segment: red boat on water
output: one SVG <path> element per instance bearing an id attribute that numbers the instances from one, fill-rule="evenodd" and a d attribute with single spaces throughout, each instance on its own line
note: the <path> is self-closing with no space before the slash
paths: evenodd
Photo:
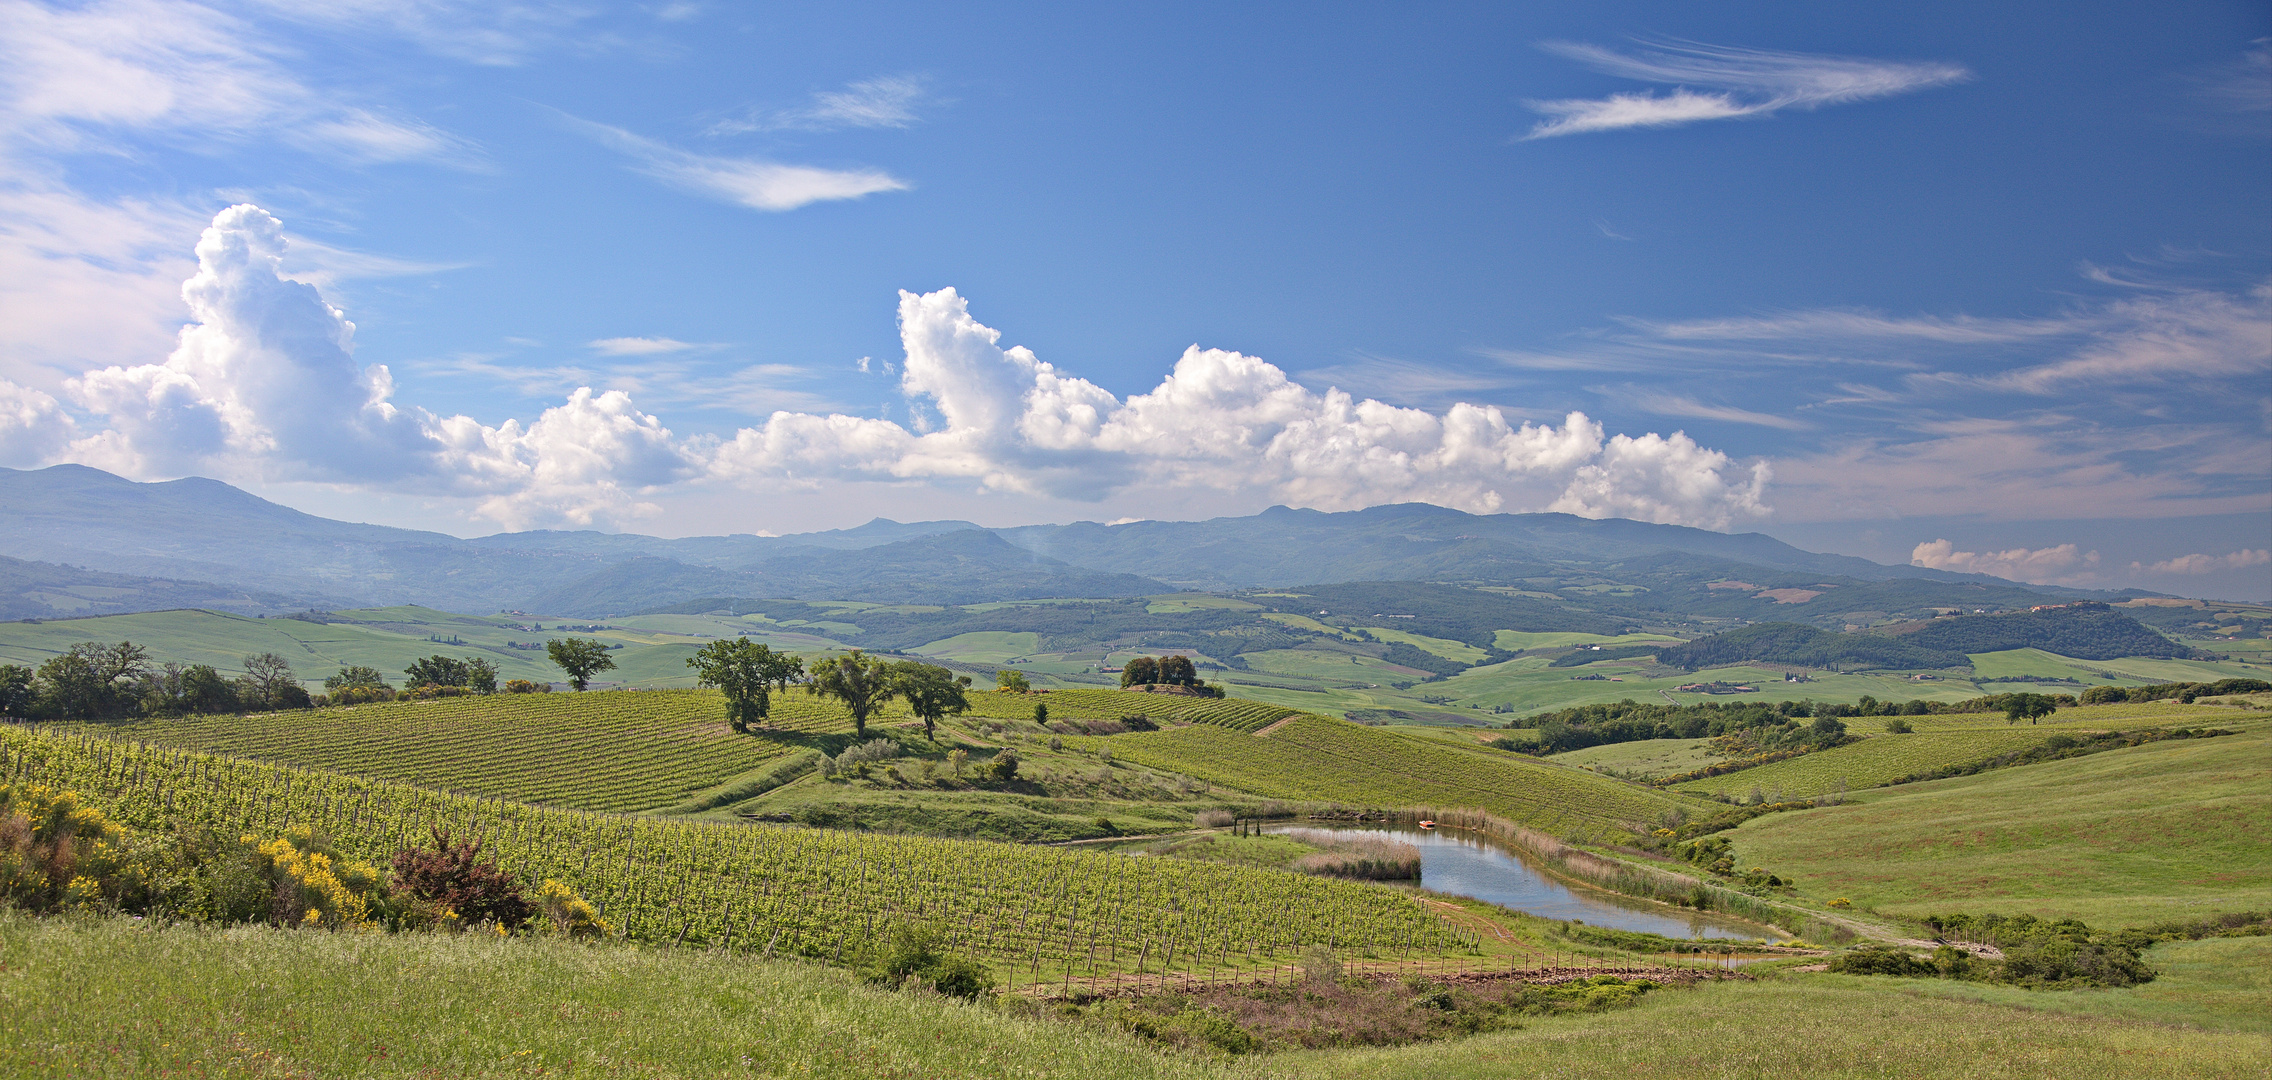
<path id="1" fill-rule="evenodd" d="M 1433 829 L 1436 824 L 1433 820 L 1423 820 L 1417 823 L 1421 829 Z"/>

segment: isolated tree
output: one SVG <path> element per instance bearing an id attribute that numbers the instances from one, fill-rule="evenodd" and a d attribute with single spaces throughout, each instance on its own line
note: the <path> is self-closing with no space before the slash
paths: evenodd
<path id="1" fill-rule="evenodd" d="M 959 780 L 961 778 L 969 756 L 967 750 L 959 747 L 947 753 L 947 761 L 954 777 Z"/>
<path id="2" fill-rule="evenodd" d="M 1187 657 L 1180 654 L 1161 658 L 1158 662 L 1158 681 L 1163 684 L 1177 686 L 1196 687 L 1200 682 L 1194 663 Z"/>
<path id="3" fill-rule="evenodd" d="M 1141 656 L 1127 660 L 1122 673 L 1121 684 L 1123 688 L 1138 685 L 1151 685 L 1160 681 L 1160 662 L 1153 657 Z"/>
<path id="4" fill-rule="evenodd" d="M 893 665 L 894 695 L 909 705 L 910 709 L 924 724 L 926 738 L 935 741 L 935 722 L 946 715 L 962 713 L 970 707 L 964 690 L 972 683 L 969 677 L 958 677 L 946 668 L 914 661 L 905 661 Z"/>
<path id="5" fill-rule="evenodd" d="M 351 688 L 391 689 L 382 674 L 375 668 L 360 665 L 348 666 L 343 665 L 338 672 L 323 679 L 326 691 L 334 691 Z"/>
<path id="6" fill-rule="evenodd" d="M 745 637 L 715 640 L 685 661 L 698 672 L 698 685 L 719 689 L 725 698 L 729 723 L 734 731 L 745 733 L 768 717 L 771 693 L 805 677 L 802 659 L 792 654 L 778 653 Z"/>
<path id="7" fill-rule="evenodd" d="M 605 644 L 595 639 L 549 639 L 546 644 L 548 657 L 567 674 L 571 686 L 579 692 L 584 691 L 592 675 L 600 671 L 615 669 L 615 664 Z"/>
<path id="8" fill-rule="evenodd" d="M 484 658 L 469 658 L 465 661 L 466 667 L 466 687 L 478 693 L 485 694 L 497 693 L 498 688 L 498 671 L 494 663 Z"/>
<path id="9" fill-rule="evenodd" d="M 891 663 L 866 656 L 857 648 L 845 654 L 822 661 L 814 666 L 805 685 L 808 693 L 836 698 L 853 714 L 857 738 L 865 739 L 865 725 L 870 715 L 895 696 L 897 689 Z"/>
<path id="10" fill-rule="evenodd" d="M 238 696 L 246 707 L 274 709 L 306 704 L 304 688 L 286 660 L 273 652 L 245 656 L 242 661 L 246 674 L 240 679 Z M 295 696 L 303 700 L 294 701 Z"/>
<path id="11" fill-rule="evenodd" d="M 2050 696 L 2037 693 L 2015 693 L 2006 698 L 2005 709 L 2008 720 L 2014 722 L 2024 719 L 2033 722 L 2041 717 L 2053 714 L 2057 708 L 2057 702 Z"/>
<path id="12" fill-rule="evenodd" d="M 1007 782 L 1015 779 L 1020 765 L 1019 760 L 1013 749 L 1005 748 L 998 752 L 987 767 L 987 771 L 997 782 Z"/>
<path id="13" fill-rule="evenodd" d="M 997 671 L 997 692 L 1014 693 L 1025 693 L 1031 691 L 1030 682 L 1024 674 L 1012 669 L 1005 668 Z"/>

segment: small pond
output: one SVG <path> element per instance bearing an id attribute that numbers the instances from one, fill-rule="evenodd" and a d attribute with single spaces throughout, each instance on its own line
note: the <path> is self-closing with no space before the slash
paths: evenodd
<path id="1" fill-rule="evenodd" d="M 1537 869 L 1517 851 L 1473 833 L 1460 830 L 1423 830 L 1413 826 L 1354 826 L 1325 823 L 1297 823 L 1266 828 L 1266 833 L 1303 829 L 1350 835 L 1391 835 L 1420 849 L 1422 857 L 1422 887 L 1434 892 L 1469 897 L 1552 920 L 1581 920 L 1588 924 L 1681 938 L 1695 937 L 1740 940 L 1781 938 L 1780 932 L 1742 922 L 1683 912 L 1663 906 L 1623 900 L 1614 894 L 1571 886 Z"/>

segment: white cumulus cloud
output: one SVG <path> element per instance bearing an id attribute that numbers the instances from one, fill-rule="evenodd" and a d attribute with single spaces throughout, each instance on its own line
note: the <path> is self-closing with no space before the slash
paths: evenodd
<path id="1" fill-rule="evenodd" d="M 513 525 L 559 519 L 581 524 L 640 511 L 639 494 L 695 471 L 686 451 L 656 417 L 638 412 L 626 394 L 581 389 L 525 427 L 513 420 L 492 428 L 464 416 L 445 417 L 393 403 L 393 379 L 384 365 L 359 366 L 352 357 L 355 327 L 311 285 L 282 275 L 287 244 L 280 221 L 257 207 L 241 204 L 220 212 L 198 241 L 198 270 L 181 288 L 193 319 L 164 363 L 94 369 L 67 383 L 80 405 L 107 419 L 107 427 L 74 443 L 72 457 L 131 475 L 169 477 L 204 471 L 230 477 L 328 482 L 481 498 L 481 513 Z"/>
<path id="2" fill-rule="evenodd" d="M 1916 545 L 1911 560 L 1913 565 L 1956 572 L 1985 574 L 2011 580 L 2045 584 L 2062 584 L 2083 579 L 2099 561 L 2098 551 L 2083 552 L 2073 543 L 2037 549 L 2020 548 L 1983 552 L 1958 551 L 1950 540 L 1938 539 Z"/>
<path id="3" fill-rule="evenodd" d="M 2132 570 L 2156 573 L 2198 575 L 2272 564 L 2272 549 L 2241 549 L 2225 555 L 2188 554 L 2148 564 L 2136 562 L 2131 563 Z"/>
<path id="4" fill-rule="evenodd" d="M 105 423 L 77 437 L 59 402 L 38 390 L 0 383 L 0 450 L 21 461 L 68 457 L 138 476 L 218 475 L 225 478 L 314 482 L 460 498 L 503 525 L 612 522 L 652 512 L 659 492 L 694 481 L 766 490 L 878 481 L 1091 502 L 1126 492 L 1212 491 L 1257 506 L 1280 502 L 1329 510 L 1417 500 L 1479 512 L 1538 509 L 1722 528 L 1765 513 L 1766 465 L 1740 463 L 1681 434 L 1612 434 L 1581 412 L 1550 423 L 1514 422 L 1497 406 L 1457 403 L 1437 413 L 1304 386 L 1262 358 L 1191 346 L 1154 389 L 1125 399 L 1047 362 L 976 320 L 956 290 L 900 294 L 900 389 L 916 422 L 783 410 L 726 438 L 682 438 L 623 391 L 579 386 L 533 421 L 492 425 L 396 403 L 390 371 L 354 360 L 355 326 L 311 284 L 285 276 L 287 241 L 280 221 L 253 205 L 223 210 L 197 242 L 198 269 L 181 288 L 192 317 L 164 362 L 100 367 L 66 383 L 75 402 Z M 599 351 L 636 356 L 686 348 L 670 338 L 618 338 L 591 343 Z M 743 373 L 760 383 L 802 373 L 778 365 Z"/>
<path id="5" fill-rule="evenodd" d="M 1578 43 L 1551 43 L 1543 47 L 1610 75 L 1676 87 L 1668 93 L 1618 93 L 1605 98 L 1532 101 L 1530 107 L 1550 118 L 1535 125 L 1528 139 L 1628 128 L 1674 126 L 1700 121 L 1769 115 L 1788 108 L 1808 109 L 1890 96 L 1968 79 L 1971 73 L 1960 65 L 1938 62 L 1903 62 L 1680 42 L 1667 42 L 1629 54 Z"/>
<path id="6" fill-rule="evenodd" d="M 1511 423 L 1498 407 L 1459 403 L 1439 414 L 1301 386 L 1268 361 L 1234 352 L 1190 347 L 1156 388 L 1123 401 L 1101 387 L 1053 367 L 1022 347 L 1001 348 L 1000 333 L 976 321 L 955 289 L 901 294 L 902 391 L 935 410 L 938 422 L 913 430 L 885 420 L 782 412 L 721 446 L 713 467 L 719 477 L 755 484 L 811 485 L 832 478 L 881 480 L 962 479 L 988 490 L 1091 499 L 1132 488 L 1206 488 L 1323 509 L 1345 509 L 1396 501 L 1424 501 L 1479 512 L 1538 508 L 1721 528 L 1764 512 L 1765 466 L 1744 466 L 1679 434 L 1610 437 L 1584 413 L 1572 413 L 1560 424 Z"/>
<path id="7" fill-rule="evenodd" d="M 74 433 L 75 423 L 52 395 L 0 378 L 0 467 L 26 468 L 40 464 L 65 447 Z"/>

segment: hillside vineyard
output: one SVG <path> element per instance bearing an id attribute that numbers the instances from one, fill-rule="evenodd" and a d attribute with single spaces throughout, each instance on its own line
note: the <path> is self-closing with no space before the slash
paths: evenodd
<path id="1" fill-rule="evenodd" d="M 875 940 L 895 925 L 926 924 L 946 932 L 953 947 L 988 959 L 1026 979 L 1249 966 L 1283 960 L 1317 944 L 1362 955 L 1417 956 L 1464 952 L 1472 943 L 1407 896 L 1368 885 L 1212 864 L 1123 858 L 999 844 L 685 822 L 540 808 L 511 802 L 445 794 L 389 782 L 270 766 L 207 754 L 144 747 L 87 736 L 0 728 L 0 778 L 81 791 L 133 825 L 154 829 L 172 821 L 270 836 L 298 826 L 327 834 L 343 852 L 375 861 L 428 841 L 434 830 L 480 839 L 503 868 L 528 881 L 561 880 L 597 903 L 630 939 L 840 960 L 848 942 Z"/>

